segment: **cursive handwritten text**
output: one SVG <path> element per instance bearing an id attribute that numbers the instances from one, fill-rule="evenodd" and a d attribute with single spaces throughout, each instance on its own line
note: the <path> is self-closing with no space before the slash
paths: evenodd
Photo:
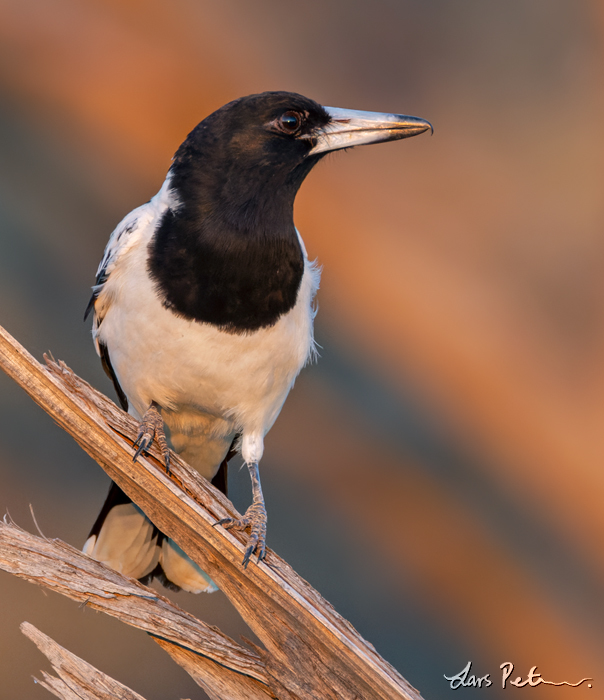
<path id="1" fill-rule="evenodd" d="M 577 687 L 589 681 L 593 681 L 593 678 L 584 678 L 576 683 L 572 683 L 567 681 L 555 682 L 545 680 L 537 670 L 537 666 L 533 666 L 524 680 L 520 675 L 511 681 L 510 678 L 514 670 L 514 664 L 510 662 L 504 662 L 500 667 L 502 674 L 502 688 L 505 689 L 509 686 L 520 688 L 528 686 L 535 687 L 544 684 L 556 686 L 564 686 Z M 455 675 L 449 676 L 443 675 L 448 682 L 451 689 L 456 689 L 462 687 L 475 687 L 479 688 L 492 686 L 492 682 L 488 673 L 483 676 L 478 676 L 471 673 L 472 667 L 472 663 L 470 660 L 463 669 Z M 592 689 L 592 683 L 588 683 L 588 687 Z"/>
<path id="2" fill-rule="evenodd" d="M 585 678 L 576 683 L 570 683 L 566 681 L 558 682 L 547 681 L 542 678 L 541 674 L 537 673 L 537 666 L 532 666 L 526 679 L 519 677 L 508 682 L 518 688 L 528 686 L 533 687 L 544 684 L 559 686 L 565 685 L 573 687 L 577 687 L 586 682 L 594 679 L 590 678 Z M 505 662 L 499 666 L 502 671 L 502 688 L 505 689 L 509 678 L 515 668 L 512 662 Z M 593 687 L 590 682 L 587 687 Z"/>
<path id="3" fill-rule="evenodd" d="M 458 673 L 451 677 L 444 676 L 446 680 L 449 680 L 451 689 L 456 689 L 460 687 L 484 687 L 488 687 L 492 685 L 492 681 L 490 679 L 488 674 L 482 677 L 478 677 L 470 673 L 472 663 L 470 660 L 467 665 Z"/>

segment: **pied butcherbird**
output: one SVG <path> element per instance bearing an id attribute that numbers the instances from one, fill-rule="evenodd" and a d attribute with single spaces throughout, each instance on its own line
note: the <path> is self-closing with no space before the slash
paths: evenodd
<path id="1" fill-rule="evenodd" d="M 295 93 L 269 92 L 240 98 L 220 108 L 195 127 L 177 151 L 161 190 L 148 202 L 128 214 L 112 233 L 99 267 L 88 312 L 93 311 L 93 338 L 105 369 L 113 381 L 122 406 L 141 423 L 137 455 L 157 440 L 169 465 L 169 446 L 202 474 L 226 492 L 226 462 L 238 450 L 252 475 L 253 503 L 242 518 L 219 521 L 226 528 L 251 529 L 243 565 L 256 553 L 260 561 L 265 555 L 266 512 L 258 470 L 264 438 L 277 417 L 298 373 L 313 354 L 313 300 L 319 284 L 319 269 L 309 258 L 293 220 L 294 199 L 302 181 L 318 161 L 330 151 L 410 137 L 432 128 L 427 121 L 413 117 L 331 108 Z M 167 585 L 195 592 L 215 590 L 213 582 L 175 543 L 163 535 L 114 483 L 83 551 L 127 575 L 147 581 L 156 576 Z"/>

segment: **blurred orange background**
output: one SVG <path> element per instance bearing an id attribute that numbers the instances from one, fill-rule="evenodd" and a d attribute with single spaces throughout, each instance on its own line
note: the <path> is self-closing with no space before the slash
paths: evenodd
<path id="1" fill-rule="evenodd" d="M 300 92 L 326 105 L 419 115 L 435 124 L 435 135 L 333 155 L 311 173 L 296 201 L 296 221 L 310 253 L 324 266 L 317 331 L 323 359 L 304 370 L 268 440 L 261 470 L 269 514 L 269 545 L 293 565 L 427 698 L 507 697 L 517 689 L 501 690 L 499 664 L 510 660 L 523 678 L 534 664 L 547 680 L 575 682 L 593 676 L 593 689 L 539 686 L 523 692 L 532 698 L 604 698 L 604 95 L 604 8 L 597 0 L 512 0 L 484 3 L 467 0 L 280 1 L 1 0 L 0 13 L 0 322 L 38 357 L 48 350 L 113 398 L 81 318 L 106 240 L 120 218 L 158 191 L 177 146 L 196 123 L 230 99 L 273 88 Z M 0 698 L 42 698 L 30 679 L 46 662 L 17 629 L 27 619 L 62 644 L 149 699 L 201 697 L 200 690 L 144 635 L 0 572 Z M 44 534 L 81 546 L 106 494 L 108 479 L 20 390 L 0 376 L 0 507 L 22 526 L 33 530 L 29 503 Z M 250 634 L 220 593 L 209 596 L 174 595 L 177 603 L 236 637 Z M 443 676 L 459 672 L 470 659 L 477 675 L 491 674 L 489 690 L 451 689 Z M 247 474 L 234 468 L 230 477 L 234 503 L 242 510 L 250 500 Z"/>

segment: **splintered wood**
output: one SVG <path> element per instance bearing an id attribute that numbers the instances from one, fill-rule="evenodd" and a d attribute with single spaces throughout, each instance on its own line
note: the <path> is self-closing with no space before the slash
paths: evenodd
<path id="1" fill-rule="evenodd" d="M 101 565 L 62 542 L 35 537 L 9 524 L 0 525 L 0 568 L 57 591 L 146 631 L 214 698 L 277 698 L 285 700 L 371 700 L 421 700 L 421 695 L 310 586 L 270 549 L 261 564 L 254 558 L 246 570 L 241 565 L 246 535 L 213 526 L 220 518 L 240 516 L 228 500 L 172 452 L 170 477 L 161 466 L 161 455 L 155 450 L 133 462 L 133 444 L 139 430 L 134 420 L 71 371 L 65 364 L 46 358 L 47 366 L 41 365 L 0 326 L 0 366 L 93 457 L 126 494 L 216 582 L 260 640 L 265 648 L 249 650 L 181 610 L 156 592 Z"/>
<path id="2" fill-rule="evenodd" d="M 145 700 L 142 696 L 116 681 L 62 647 L 29 623 L 25 622 L 21 626 L 22 632 L 35 644 L 51 663 L 58 677 L 42 672 L 43 680 L 37 680 L 37 682 L 58 697 L 67 700 Z"/>

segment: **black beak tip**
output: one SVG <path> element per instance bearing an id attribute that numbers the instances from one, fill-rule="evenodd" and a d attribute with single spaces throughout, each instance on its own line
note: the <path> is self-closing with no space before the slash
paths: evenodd
<path id="1" fill-rule="evenodd" d="M 401 121 L 406 121 L 407 127 L 407 136 L 414 136 L 430 131 L 430 135 L 433 135 L 434 131 L 433 125 L 428 121 L 422 118 L 416 117 L 401 117 Z"/>
<path id="2" fill-rule="evenodd" d="M 430 131 L 430 135 L 434 135 L 434 130 L 433 126 L 429 121 L 425 120 L 422 119 L 420 125 L 418 125 L 418 132 L 416 133 L 423 133 L 429 130 Z"/>

